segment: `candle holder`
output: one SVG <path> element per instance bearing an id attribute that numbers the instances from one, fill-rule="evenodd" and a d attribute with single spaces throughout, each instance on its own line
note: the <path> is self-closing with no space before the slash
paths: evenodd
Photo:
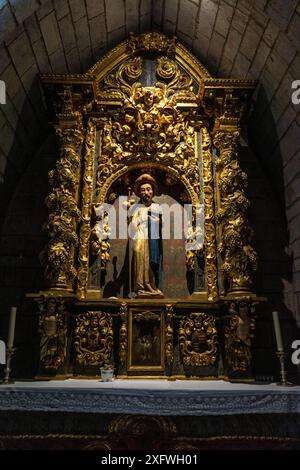
<path id="1" fill-rule="evenodd" d="M 277 383 L 277 385 L 285 386 L 289 386 L 293 385 L 293 384 L 287 381 L 287 373 L 285 365 L 286 357 L 287 357 L 287 353 L 282 350 L 280 351 L 276 351 L 276 354 L 279 360 L 280 364 L 280 382 Z"/>
<path id="2" fill-rule="evenodd" d="M 13 383 L 14 381 L 10 379 L 11 367 L 11 361 L 16 348 L 12 347 L 7 347 L 6 352 L 6 366 L 4 370 L 4 378 L 2 382 L 0 383 L 5 384 Z"/>

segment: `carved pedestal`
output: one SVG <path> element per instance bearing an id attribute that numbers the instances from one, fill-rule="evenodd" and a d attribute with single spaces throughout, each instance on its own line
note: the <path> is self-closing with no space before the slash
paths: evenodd
<path id="1" fill-rule="evenodd" d="M 252 360 L 251 342 L 255 329 L 255 316 L 252 298 L 231 299 L 211 305 L 193 300 L 186 301 L 173 299 L 146 300 L 104 300 L 96 302 L 78 302 L 68 299 L 69 310 L 67 315 L 62 313 L 63 306 L 67 302 L 51 296 L 48 300 L 40 299 L 41 311 L 40 322 L 40 375 L 52 376 L 65 374 L 77 377 L 92 377 L 99 376 L 100 367 L 108 363 L 112 364 L 116 376 L 129 377 L 208 378 L 226 378 L 230 380 L 251 380 Z"/>

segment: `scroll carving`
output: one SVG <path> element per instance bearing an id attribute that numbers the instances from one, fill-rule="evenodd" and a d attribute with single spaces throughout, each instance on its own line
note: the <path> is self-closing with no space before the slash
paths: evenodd
<path id="1" fill-rule="evenodd" d="M 212 366 L 215 364 L 217 357 L 217 331 L 214 317 L 205 313 L 191 313 L 181 320 L 179 332 L 179 342 L 184 366 Z"/>
<path id="2" fill-rule="evenodd" d="M 102 312 L 91 311 L 79 315 L 76 319 L 75 340 L 76 359 L 79 364 L 94 366 L 98 366 L 109 360 L 111 355 L 113 343 L 113 337 L 112 318 L 109 314 Z"/>
<path id="3" fill-rule="evenodd" d="M 108 118 L 103 126 L 102 149 L 102 155 L 97 178 L 97 203 L 102 203 L 108 188 L 113 180 L 126 171 L 130 165 L 137 164 L 142 161 L 146 164 L 158 164 L 169 170 L 185 185 L 193 203 L 197 205 L 199 198 L 199 178 L 197 157 L 195 153 L 194 130 L 177 107 L 177 100 L 185 98 L 196 103 L 196 96 L 193 91 L 191 77 L 181 71 L 175 61 L 167 57 L 160 57 L 157 62 L 157 76 L 162 80 L 151 87 L 144 87 L 137 81 L 142 71 L 142 64 L 141 59 L 135 57 L 122 64 L 117 71 L 104 80 L 103 89 L 100 93 L 99 99 L 107 99 L 118 93 L 122 106 L 113 118 Z"/>

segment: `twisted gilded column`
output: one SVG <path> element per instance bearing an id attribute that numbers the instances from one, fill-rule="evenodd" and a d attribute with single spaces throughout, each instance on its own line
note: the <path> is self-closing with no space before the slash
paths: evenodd
<path id="1" fill-rule="evenodd" d="M 83 129 L 81 121 L 81 115 L 77 112 L 73 112 L 70 91 L 66 90 L 64 99 L 63 113 L 58 115 L 58 123 L 55 130 L 59 140 L 59 158 L 54 169 L 49 172 L 49 181 L 51 188 L 51 192 L 45 201 L 49 209 L 49 215 L 48 222 L 44 227 L 48 234 L 49 240 L 47 245 L 41 256 L 41 260 L 45 267 L 45 275 L 49 283 L 50 287 L 70 289 L 77 272 L 74 264 L 74 252 L 78 243 L 77 226 L 81 216 L 78 206 L 78 191 L 80 179 L 80 158 L 78 152 L 83 139 Z"/>
<path id="2" fill-rule="evenodd" d="M 216 164 L 218 200 L 217 222 L 219 225 L 219 242 L 218 249 L 222 262 L 222 270 L 224 277 L 224 287 L 225 291 L 251 291 L 252 277 L 252 273 L 256 269 L 257 259 L 257 255 L 251 245 L 252 230 L 249 226 L 246 213 L 250 203 L 245 195 L 245 191 L 247 186 L 247 175 L 239 168 L 238 155 L 239 133 L 238 127 L 230 126 L 220 126 L 214 136 L 214 144 L 219 152 L 219 157 Z"/>

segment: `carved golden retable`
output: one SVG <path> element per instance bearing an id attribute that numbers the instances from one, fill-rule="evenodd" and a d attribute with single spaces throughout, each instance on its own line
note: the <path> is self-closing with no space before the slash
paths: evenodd
<path id="1" fill-rule="evenodd" d="M 38 302 L 40 318 L 40 374 L 95 374 L 102 363 L 111 360 L 118 374 L 154 374 L 163 375 L 250 377 L 252 365 L 251 341 L 254 334 L 255 306 L 262 301 L 252 291 L 252 276 L 257 264 L 257 255 L 251 244 L 252 232 L 247 219 L 248 200 L 246 195 L 247 175 L 240 167 L 238 155 L 240 132 L 248 113 L 255 81 L 213 78 L 198 60 L 180 43 L 159 33 L 135 34 L 109 52 L 84 74 L 42 76 L 46 98 L 59 141 L 59 153 L 56 165 L 49 173 L 50 193 L 46 200 L 50 215 L 45 228 L 49 241 L 41 255 L 48 286 L 42 293 L 30 295 Z M 185 246 L 167 241 L 165 263 L 167 268 L 166 299 L 127 299 L 131 289 L 131 268 L 125 255 L 126 246 L 110 238 L 112 223 L 106 211 L 97 215 L 103 204 L 114 204 L 123 196 L 129 194 L 137 176 L 146 171 L 154 175 L 160 183 L 162 198 L 193 206 L 192 234 L 204 231 L 204 244 L 198 246 L 194 235 L 185 235 L 190 247 L 182 258 L 176 255 Z M 196 209 L 201 204 L 204 208 L 203 226 L 197 227 Z"/>

